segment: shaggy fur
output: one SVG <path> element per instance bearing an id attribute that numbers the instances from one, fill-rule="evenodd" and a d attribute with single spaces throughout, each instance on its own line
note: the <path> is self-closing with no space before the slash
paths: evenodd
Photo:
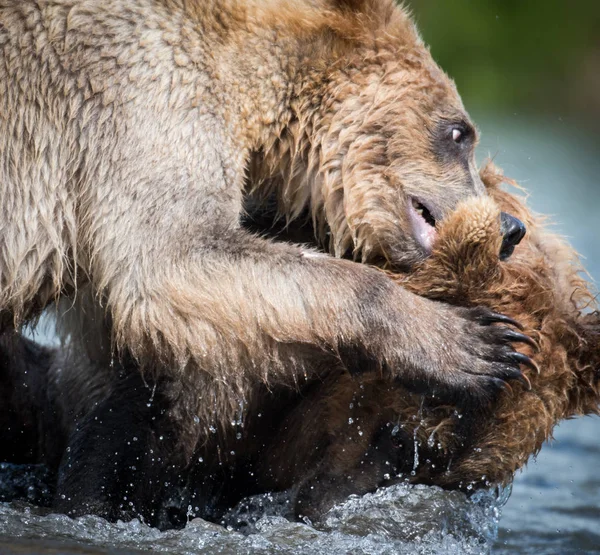
<path id="1" fill-rule="evenodd" d="M 519 376 L 518 362 L 507 356 L 505 330 L 490 326 L 480 312 L 452 308 L 415 296 L 372 268 L 263 239 L 240 228 L 244 191 L 259 199 L 275 193 L 282 217 L 291 220 L 308 208 L 323 241 L 330 236 L 331 253 L 371 261 L 382 258 L 395 267 L 408 269 L 428 254 L 410 223 L 409 212 L 417 201 L 439 220 L 462 200 L 484 193 L 472 159 L 476 135 L 451 80 L 436 66 L 405 11 L 389 0 L 107 0 L 0 0 L 0 166 L 2 229 L 0 236 L 0 313 L 4 324 L 26 321 L 59 296 L 67 296 L 79 314 L 72 320 L 90 336 L 85 345 L 95 363 L 113 364 L 113 341 L 119 358 L 134 357 L 148 376 L 166 376 L 172 385 L 170 414 L 181 430 L 172 449 L 185 464 L 199 440 L 204 441 L 212 424 L 228 423 L 252 397 L 256 384 L 298 384 L 323 362 L 358 371 L 365 360 L 403 382 L 465 403 L 486 402 L 500 389 L 499 382 Z M 88 286 L 92 305 L 103 303 L 102 315 L 83 301 L 82 286 Z"/>
<path id="2" fill-rule="evenodd" d="M 271 488 L 284 488 L 303 481 L 298 493 L 297 512 L 315 518 L 352 493 L 360 494 L 398 479 L 466 490 L 510 482 L 515 472 L 551 437 L 553 427 L 562 419 L 600 412 L 600 319 L 590 287 L 581 274 L 582 269 L 572 248 L 544 227 L 543 219 L 533 215 L 521 200 L 498 187 L 504 178 L 490 164 L 481 174 L 492 197 L 466 202 L 441 225 L 433 256 L 409 275 L 394 277 L 405 287 L 429 298 L 464 306 L 487 306 L 520 320 L 525 332 L 536 339 L 539 350 L 526 345 L 522 351 L 530 355 L 541 371 L 525 370 L 525 382 L 510 384 L 491 412 L 466 412 L 431 397 L 418 396 L 369 375 L 357 382 L 348 376 L 336 374 L 329 376 L 319 388 L 305 391 L 303 401 L 286 416 L 260 465 L 264 477 Z M 498 261 L 501 239 L 498 207 L 519 217 L 527 226 L 529 233 L 508 262 Z"/>
<path id="3" fill-rule="evenodd" d="M 169 439 L 178 433 L 164 416 L 168 404 L 162 383 L 141 380 L 136 368 L 123 368 L 118 376 L 91 364 L 77 352 L 49 352 L 13 335 L 0 340 L 0 421 L 9 433 L 0 447 L 0 460 L 46 463 L 54 473 L 68 443 L 69 449 L 63 461 L 55 509 L 65 510 L 62 496 L 78 501 L 79 511 L 95 513 L 114 519 L 142 515 L 146 521 L 162 528 L 185 525 L 191 505 L 198 516 L 219 521 L 225 511 L 246 496 L 271 490 L 296 488 L 296 513 L 317 518 L 334 503 L 399 479 L 467 490 L 507 482 L 550 435 L 555 422 L 571 416 L 598 412 L 600 360 L 600 314 L 581 310 L 593 308 L 592 295 L 572 249 L 549 231 L 527 209 L 522 200 L 498 188 L 503 177 L 489 166 L 481 174 L 492 196 L 465 203 L 443 223 L 434 255 L 411 274 L 393 276 L 416 293 L 465 306 L 487 305 L 521 320 L 541 348 L 531 353 L 542 373 L 528 371 L 524 386 L 513 384 L 490 411 L 466 411 L 429 396 L 418 396 L 371 373 L 355 379 L 339 368 L 324 365 L 317 373 L 323 376 L 300 389 L 276 387 L 256 393 L 244 417 L 197 448 L 192 464 L 184 469 L 173 465 Z M 528 224 L 529 234 L 507 263 L 498 261 L 501 238 L 497 206 L 517 215 Z"/>

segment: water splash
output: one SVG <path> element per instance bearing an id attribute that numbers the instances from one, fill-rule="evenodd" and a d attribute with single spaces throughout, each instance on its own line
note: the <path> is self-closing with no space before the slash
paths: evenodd
<path id="1" fill-rule="evenodd" d="M 412 486 L 403 483 L 394 485 L 360 497 L 354 496 L 330 510 L 316 526 L 294 521 L 291 516 L 291 496 L 286 493 L 260 495 L 245 500 L 227 515 L 222 526 L 197 519 L 190 521 L 184 530 L 163 532 L 150 528 L 138 521 L 111 523 L 94 516 L 71 519 L 22 502 L 0 503 L 0 553 L 14 553 L 24 540 L 35 546 L 35 552 L 45 552 L 40 548 L 50 540 L 67 552 L 73 552 L 72 542 L 79 542 L 105 553 L 129 554 L 145 550 L 176 555 L 220 553 L 224 554 L 247 553 L 288 553 L 330 555 L 352 553 L 371 554 L 464 554 L 489 552 L 497 533 L 500 510 L 510 493 L 486 491 L 478 493 L 469 498 L 460 492 L 448 492 L 436 487 Z"/>

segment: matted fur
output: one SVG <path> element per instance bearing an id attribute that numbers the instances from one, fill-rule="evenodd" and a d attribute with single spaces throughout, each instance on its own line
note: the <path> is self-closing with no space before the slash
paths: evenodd
<path id="1" fill-rule="evenodd" d="M 391 480 L 398 473 L 406 480 L 468 490 L 510 482 L 515 472 L 551 437 L 554 426 L 565 418 L 600 413 L 600 318 L 590 284 L 585 280 L 577 254 L 565 241 L 545 228 L 545 221 L 527 209 L 524 200 L 500 188 L 502 181 L 510 183 L 490 163 L 481 174 L 491 196 L 463 203 L 441 226 L 433 256 L 411 274 L 395 276 L 402 286 L 427 297 L 464 306 L 487 306 L 513 317 L 523 324 L 525 332 L 537 340 L 539 352 L 527 346 L 523 350 L 538 364 L 540 374 L 528 368 L 525 373 L 532 389 L 521 383 L 511 384 L 490 412 L 464 412 L 451 405 L 398 388 L 370 375 L 357 382 L 349 376 L 334 374 L 314 390 L 285 418 L 262 466 L 263 477 L 275 487 L 288 487 L 296 481 L 305 481 L 300 490 L 298 512 L 316 516 L 351 493 L 363 493 Z M 508 261 L 502 262 L 497 258 L 501 242 L 499 209 L 512 213 L 527 224 L 528 234 Z M 373 449 L 382 450 L 375 457 Z"/>
<path id="2" fill-rule="evenodd" d="M 476 136 L 453 83 L 434 62 L 405 10 L 388 0 L 3 0 L 0 4 L 0 96 L 4 117 L 0 118 L 0 168 L 2 227 L 0 238 L 0 307 L 3 323 L 26 321 L 58 296 L 67 296 L 82 317 L 69 318 L 84 330 L 90 355 L 107 365 L 133 354 L 147 376 L 167 376 L 172 380 L 173 417 L 183 431 L 173 451 L 188 456 L 213 423 L 227 423 L 250 398 L 256 384 L 297 384 L 316 368 L 315 359 L 352 368 L 357 351 L 390 370 L 391 377 L 432 385 L 451 396 L 467 388 L 463 401 L 487 402 L 499 388 L 493 378 L 511 379 L 519 369 L 501 370 L 495 365 L 497 331 L 477 320 L 475 313 L 436 304 L 397 287 L 382 273 L 350 261 L 315 256 L 295 245 L 277 244 L 241 229 L 244 194 L 277 194 L 282 216 L 293 220 L 305 207 L 312 213 L 322 240 L 331 237 L 330 251 L 338 257 L 348 251 L 366 262 L 381 257 L 398 267 L 409 268 L 426 255 L 408 222 L 412 196 L 417 196 L 439 220 L 465 198 L 484 194 L 472 157 Z M 84 283 L 106 317 L 95 334 L 98 310 L 79 302 Z M 460 147 L 452 142 L 452 125 L 463 125 L 470 138 Z M 429 346 L 445 344 L 443 354 Z"/>
<path id="3" fill-rule="evenodd" d="M 461 305 L 488 305 L 520 319 L 541 350 L 531 354 L 542 373 L 526 372 L 532 391 L 515 382 L 491 410 L 466 410 L 430 395 L 416 395 L 373 372 L 354 378 L 342 368 L 314 359 L 323 378 L 297 390 L 276 387 L 252 398 L 244 417 L 222 433 L 212 435 L 208 445 L 199 444 L 193 464 L 182 468 L 171 463 L 178 458 L 165 438 L 174 432 L 169 422 L 164 422 L 164 390 L 158 383 L 143 384 L 132 368 L 119 380 L 111 377 L 110 369 L 87 361 L 76 352 L 57 352 L 47 361 L 24 356 L 22 344 L 15 349 L 8 337 L 0 345 L 15 361 L 2 368 L 0 393 L 9 399 L 0 416 L 9 422 L 21 421 L 38 432 L 3 446 L 11 457 L 16 447 L 42 455 L 34 461 L 56 466 L 68 442 L 55 509 L 64 511 L 62 497 L 82 500 L 74 511 L 99 513 L 109 518 L 123 518 L 122 495 L 136 508 L 124 513 L 128 518 L 139 512 L 152 523 L 168 527 L 174 523 L 163 515 L 179 509 L 184 522 L 190 506 L 199 507 L 199 517 L 214 519 L 246 495 L 295 486 L 298 490 L 296 512 L 316 518 L 332 505 L 351 494 L 364 493 L 397 478 L 467 490 L 506 482 L 551 435 L 553 426 L 564 417 L 599 412 L 600 314 L 582 310 L 595 308 L 590 287 L 581 274 L 579 260 L 571 247 L 544 227 L 542 218 L 532 215 L 522 200 L 498 188 L 504 178 L 490 165 L 481 172 L 491 196 L 464 203 L 439 227 L 440 239 L 432 257 L 411 274 L 393 277 L 419 294 Z M 501 242 L 499 207 L 521 217 L 530 231 L 508 262 L 497 260 Z M 103 474 L 108 462 L 126 470 L 134 457 L 139 473 L 117 478 Z M 47 404 L 58 418 L 48 419 L 35 411 Z M 118 508 L 98 503 L 108 491 Z M 133 450 L 120 444 L 133 436 L 138 438 Z M 77 325 L 84 343 L 90 330 Z M 81 430 L 92 425 L 96 431 L 81 437 Z M 148 483 L 172 483 L 171 487 L 148 487 Z M 153 460 L 143 463 L 144 453 Z"/>

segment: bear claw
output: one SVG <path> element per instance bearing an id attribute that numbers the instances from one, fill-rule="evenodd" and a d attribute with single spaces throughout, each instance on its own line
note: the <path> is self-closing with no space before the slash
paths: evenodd
<path id="1" fill-rule="evenodd" d="M 527 344 L 533 348 L 535 352 L 539 352 L 539 346 L 533 339 L 528 336 L 524 334 L 511 329 L 506 329 L 502 337 L 503 341 L 507 343 L 518 343 Z"/>
<path id="2" fill-rule="evenodd" d="M 514 326 L 520 330 L 523 330 L 523 326 L 519 322 L 508 316 L 495 312 L 488 310 L 486 310 L 481 312 L 481 313 L 477 319 L 484 325 L 489 325 L 495 323 L 501 323 Z"/>
<path id="3" fill-rule="evenodd" d="M 508 354 L 508 358 L 512 361 L 526 366 L 537 372 L 538 374 L 540 373 L 539 368 L 531 358 L 526 355 L 522 353 L 516 352 Z"/>

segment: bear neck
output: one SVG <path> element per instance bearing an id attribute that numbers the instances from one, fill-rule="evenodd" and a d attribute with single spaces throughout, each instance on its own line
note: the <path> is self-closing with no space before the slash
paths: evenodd
<path id="1" fill-rule="evenodd" d="M 348 187 L 342 181 L 341 167 L 352 142 L 360 135 L 360 114 L 354 115 L 348 99 L 365 97 L 361 93 L 367 79 L 378 79 L 390 62 L 400 63 L 411 56 L 420 56 L 426 51 L 407 14 L 388 0 L 370 0 L 360 9 L 368 9 L 369 13 L 327 7 L 336 3 L 238 0 L 220 0 L 190 16 L 201 19 L 200 31 L 191 42 L 200 41 L 207 30 L 219 34 L 220 44 L 214 69 L 226 109 L 223 119 L 227 122 L 235 149 L 244 153 L 249 167 L 246 187 L 255 195 L 276 197 L 279 214 L 289 222 L 308 212 L 320 244 L 338 257 L 351 253 L 366 260 L 365 253 L 371 253 L 380 242 L 367 238 L 366 225 L 353 223 L 345 212 L 344 196 Z M 191 43 L 187 49 L 192 57 L 196 47 Z M 340 117 L 339 111 L 342 104 L 348 113 Z"/>
<path id="2" fill-rule="evenodd" d="M 262 135 L 251 146 L 250 171 L 247 185 L 253 195 L 276 198 L 279 216 L 289 222 L 306 215 L 311 219 L 317 242 L 336 257 L 349 256 L 365 261 L 381 256 L 380 244 L 363 223 L 357 223 L 355 215 L 347 213 L 348 203 L 344 201 L 353 185 L 343 180 L 343 166 L 356 140 L 364 134 L 363 117 L 371 107 L 369 98 L 362 94 L 369 80 L 379 81 L 392 64 L 399 64 L 398 51 L 392 48 L 377 51 L 369 45 L 357 45 L 326 67 L 311 63 L 312 57 L 307 54 L 284 79 L 288 89 L 273 92 L 273 98 L 285 98 L 288 102 L 280 103 L 274 102 L 271 113 L 276 114 L 262 129 Z"/>

